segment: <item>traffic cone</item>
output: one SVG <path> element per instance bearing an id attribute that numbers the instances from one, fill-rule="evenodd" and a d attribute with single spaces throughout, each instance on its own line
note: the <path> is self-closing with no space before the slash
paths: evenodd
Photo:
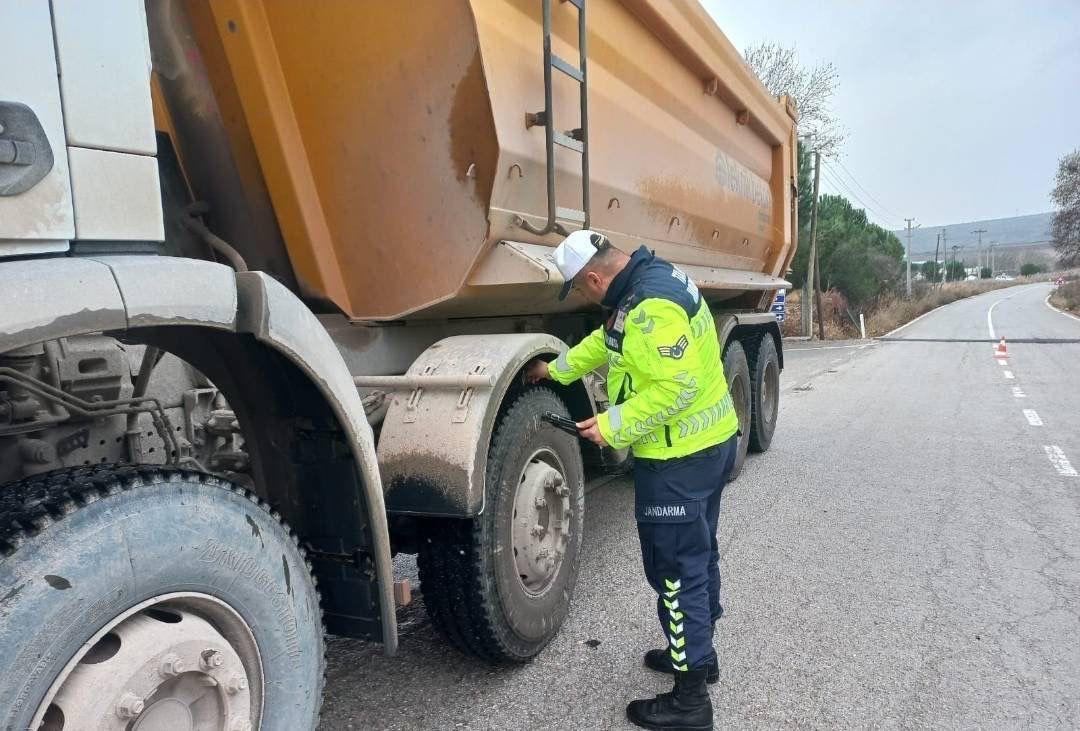
<path id="1" fill-rule="evenodd" d="M 1008 357 L 1007 349 L 1006 344 L 1006 340 L 1004 336 L 1002 336 L 999 342 L 995 347 L 994 353 L 994 357 L 1003 359 Z"/>

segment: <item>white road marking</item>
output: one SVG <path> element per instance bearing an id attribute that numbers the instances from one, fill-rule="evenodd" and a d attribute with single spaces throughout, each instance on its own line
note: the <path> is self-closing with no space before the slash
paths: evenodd
<path id="1" fill-rule="evenodd" d="M 1003 373 L 1003 374 L 1006 379 L 1014 379 L 1014 375 L 1011 371 L 1007 370 L 1006 369 Z"/>
<path id="2" fill-rule="evenodd" d="M 997 358 L 996 359 L 999 364 L 1000 365 L 1004 367 L 1008 365 L 1007 360 L 1004 358 L 999 358 L 1001 357 Z"/>
<path id="3" fill-rule="evenodd" d="M 1055 312 L 1078 321 L 1080 321 L 1080 317 L 1060 309 L 1051 304 L 1050 303 L 1050 297 L 1052 296 L 1052 292 L 1043 300 L 1045 305 Z"/>
<path id="4" fill-rule="evenodd" d="M 784 352 L 798 352 L 824 350 L 839 349 L 845 349 L 856 348 L 861 349 L 867 347 L 873 343 L 867 343 L 865 344 L 839 345 L 829 346 L 824 346 L 809 348 L 784 348 Z"/>
<path id="5" fill-rule="evenodd" d="M 996 301 L 988 308 L 987 315 L 987 324 L 990 340 L 998 340 L 993 324 L 992 314 L 995 307 L 1002 302 L 1015 296 L 1020 293 L 1017 291 Z"/>
<path id="6" fill-rule="evenodd" d="M 1024 398 L 1027 396 L 1022 389 L 1018 386 L 1012 386 L 1012 395 L 1016 398 Z"/>
<path id="7" fill-rule="evenodd" d="M 1044 445 L 1043 448 L 1051 463 L 1059 474 L 1063 476 L 1076 476 L 1080 475 L 1074 467 L 1073 467 L 1060 447 L 1055 445 Z"/>
<path id="8" fill-rule="evenodd" d="M 1024 409 L 1023 413 L 1029 424 L 1033 426 L 1044 426 L 1043 422 L 1035 410 L 1031 409 Z"/>

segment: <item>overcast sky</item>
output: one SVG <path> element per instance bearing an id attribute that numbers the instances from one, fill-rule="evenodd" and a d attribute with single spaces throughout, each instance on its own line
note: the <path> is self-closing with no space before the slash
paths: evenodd
<path id="1" fill-rule="evenodd" d="M 833 109 L 848 133 L 840 162 L 869 195 L 848 180 L 842 168 L 823 175 L 822 190 L 842 193 L 869 212 L 872 220 L 888 228 L 902 227 L 904 217 L 914 217 L 925 226 L 1052 211 L 1049 193 L 1060 156 L 1080 147 L 1080 0 L 1015 0 L 912 2 L 889 0 L 835 0 L 824 2 L 701 0 L 739 51 L 765 40 L 796 47 L 803 65 L 832 61 L 840 78 Z M 850 187 L 863 203 L 831 180 L 832 176 Z"/>

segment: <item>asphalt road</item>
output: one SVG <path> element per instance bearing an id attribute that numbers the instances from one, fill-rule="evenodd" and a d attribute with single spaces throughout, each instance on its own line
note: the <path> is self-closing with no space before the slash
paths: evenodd
<path id="1" fill-rule="evenodd" d="M 725 614 L 717 637 L 723 677 L 711 690 L 717 726 L 1077 727 L 1080 723 L 1080 475 L 1080 351 L 1080 323 L 1045 306 L 1048 284 L 997 291 L 946 306 L 894 334 L 899 340 L 821 348 L 792 341 L 783 378 L 780 425 L 770 452 L 749 458 L 744 474 L 725 490 L 721 524 Z M 628 728 L 623 711 L 628 700 L 668 689 L 666 681 L 640 667 L 642 652 L 662 641 L 640 565 L 629 481 L 617 480 L 589 493 L 581 577 L 569 619 L 554 642 L 531 665 L 491 670 L 445 646 L 428 623 L 419 602 L 402 611 L 401 655 L 389 660 L 373 644 L 331 639 L 324 729 L 425 729 Z M 1011 341 L 1038 338 L 1053 342 L 1009 342 L 1007 367 L 992 358 L 989 327 Z"/>

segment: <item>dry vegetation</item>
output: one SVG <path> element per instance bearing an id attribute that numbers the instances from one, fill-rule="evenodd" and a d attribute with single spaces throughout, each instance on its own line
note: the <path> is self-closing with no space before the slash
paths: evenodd
<path id="1" fill-rule="evenodd" d="M 997 289 L 1053 279 L 1063 275 L 1068 282 L 1053 293 L 1051 301 L 1058 308 L 1080 314 L 1080 269 L 1067 272 L 1046 273 L 1009 281 L 991 280 L 964 281 L 937 285 L 917 282 L 911 301 L 892 293 L 881 295 L 874 307 L 865 312 L 866 330 L 869 337 L 881 336 L 931 310 L 954 301 Z M 827 339 L 857 338 L 859 334 L 857 322 L 858 312 L 854 312 L 839 292 L 831 291 L 824 294 L 825 332 Z M 785 336 L 800 335 L 800 291 L 794 291 L 788 294 L 786 322 L 781 326 Z M 815 316 L 815 338 L 818 329 Z"/>
<path id="2" fill-rule="evenodd" d="M 1068 282 L 1055 289 L 1051 296 L 1050 302 L 1059 309 L 1078 315 L 1080 315 L 1080 278 Z"/>
<path id="3" fill-rule="evenodd" d="M 1027 282 L 1018 279 L 1013 281 L 987 280 L 980 280 L 955 282 L 934 286 L 927 285 L 916 289 L 911 300 L 895 295 L 885 295 L 867 319 L 867 334 L 872 337 L 881 336 L 927 312 L 954 301 L 997 289 L 1004 288 Z"/>

